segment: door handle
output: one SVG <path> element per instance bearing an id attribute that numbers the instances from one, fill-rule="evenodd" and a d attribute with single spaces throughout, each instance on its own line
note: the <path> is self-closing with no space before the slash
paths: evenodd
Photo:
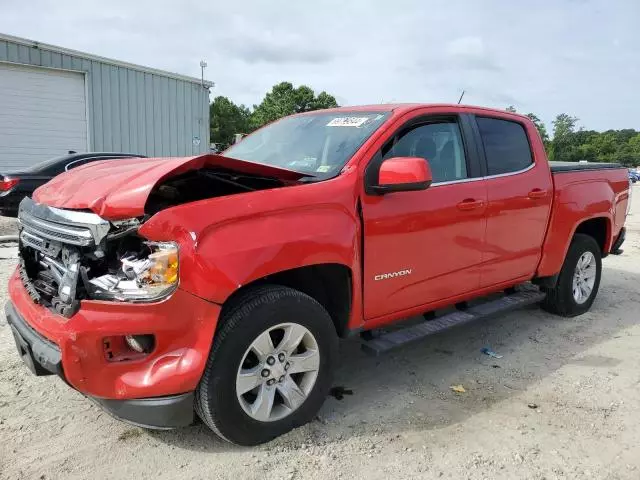
<path id="1" fill-rule="evenodd" d="M 535 188 L 528 193 L 528 197 L 531 199 L 538 199 L 543 198 L 547 195 L 547 191 L 539 188 Z"/>
<path id="2" fill-rule="evenodd" d="M 456 205 L 459 210 L 466 211 L 472 210 L 477 208 L 481 208 L 486 203 L 482 200 L 477 200 L 469 198 L 470 199 L 466 199 Z"/>

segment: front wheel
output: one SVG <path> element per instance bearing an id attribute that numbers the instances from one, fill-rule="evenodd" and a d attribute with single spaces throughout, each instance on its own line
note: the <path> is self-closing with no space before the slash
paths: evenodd
<path id="1" fill-rule="evenodd" d="M 223 316 L 201 381 L 196 393 L 196 411 L 205 423 L 220 436 L 238 445 L 256 445 L 270 440 L 313 419 L 330 389 L 337 352 L 337 336 L 331 318 L 323 307 L 312 298 L 296 290 L 279 286 L 264 286 L 249 291 L 235 300 Z"/>
<path id="2" fill-rule="evenodd" d="M 568 251 L 556 285 L 553 289 L 547 290 L 547 295 L 542 305 L 547 311 L 568 317 L 576 316 L 584 313 L 589 310 L 597 294 L 600 282 L 602 268 L 601 251 L 599 246 L 593 237 L 583 234 L 575 234 Z"/>

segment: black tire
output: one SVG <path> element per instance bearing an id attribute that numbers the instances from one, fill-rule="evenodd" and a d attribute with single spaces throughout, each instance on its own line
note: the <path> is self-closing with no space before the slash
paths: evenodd
<path id="1" fill-rule="evenodd" d="M 598 291 L 601 277 L 602 267 L 601 251 L 599 246 L 593 237 L 583 234 L 576 234 L 573 239 L 567 253 L 556 285 L 554 288 L 546 290 L 547 295 L 545 299 L 542 303 L 542 307 L 549 312 L 568 317 L 580 315 L 589 310 L 594 301 Z M 594 255 L 596 263 L 596 271 L 595 282 L 590 295 L 585 302 L 580 304 L 575 301 L 573 294 L 573 277 L 579 259 L 587 250 Z"/>
<path id="2" fill-rule="evenodd" d="M 235 444 L 249 446 L 263 443 L 309 422 L 314 418 L 327 396 L 332 383 L 333 372 L 338 350 L 338 340 L 335 328 L 328 313 L 316 300 L 301 292 L 290 288 L 273 285 L 265 285 L 249 290 L 232 300 L 232 304 L 224 309 L 203 376 L 196 391 L 195 405 L 197 413 L 206 425 L 221 437 Z M 308 329 L 315 338 L 320 352 L 320 365 L 315 383 L 304 402 L 294 411 L 280 420 L 265 422 L 258 421 L 247 414 L 242 407 L 236 395 L 236 375 L 244 354 L 255 339 L 266 330 L 285 321 L 298 323 Z"/>

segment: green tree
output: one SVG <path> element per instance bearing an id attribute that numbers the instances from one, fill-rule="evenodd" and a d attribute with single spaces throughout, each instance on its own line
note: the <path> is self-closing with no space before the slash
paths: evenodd
<path id="1" fill-rule="evenodd" d="M 575 150 L 577 146 L 574 142 L 573 136 L 579 118 L 563 113 L 557 116 L 553 122 L 553 139 L 551 143 L 549 153 L 550 159 L 558 161 L 575 161 Z"/>
<path id="2" fill-rule="evenodd" d="M 516 109 L 512 104 L 505 109 L 508 112 L 513 113 L 517 113 L 517 111 Z"/>
<path id="3" fill-rule="evenodd" d="M 243 105 L 237 105 L 225 96 L 218 96 L 213 101 L 210 106 L 211 141 L 223 147 L 233 143 L 235 133 L 248 133 L 250 130 L 250 110 Z"/>
<path id="4" fill-rule="evenodd" d="M 598 161 L 603 162 L 609 162 L 613 161 L 613 158 L 620 145 L 617 141 L 616 134 L 612 131 L 606 131 L 592 137 L 589 143 L 594 147 Z"/>
<path id="5" fill-rule="evenodd" d="M 254 110 L 251 116 L 251 127 L 255 129 L 275 120 L 291 114 L 304 112 L 327 108 L 337 107 L 338 105 L 334 97 L 323 91 L 316 96 L 311 88 L 303 85 L 296 88 L 289 82 L 282 82 L 274 86 L 259 105 L 254 105 Z"/>
<path id="6" fill-rule="evenodd" d="M 616 151 L 613 156 L 613 161 L 631 167 L 635 167 L 640 166 L 640 133 L 633 130 L 633 136 L 623 135 L 624 137 L 628 137 L 628 141 L 618 146 Z M 627 132 L 625 130 L 620 132 Z"/>
<path id="7" fill-rule="evenodd" d="M 317 110 L 330 108 L 334 108 L 339 106 L 334 96 L 331 95 L 324 91 L 321 91 L 317 96 L 312 103 L 312 107 L 311 110 Z"/>
<path id="8" fill-rule="evenodd" d="M 559 139 L 565 138 L 575 131 L 575 128 L 578 121 L 578 118 L 569 115 L 565 113 L 557 115 L 556 119 L 552 122 L 554 127 L 553 133 L 554 135 L 554 140 Z"/>
<path id="9" fill-rule="evenodd" d="M 630 138 L 629 137 L 628 143 L 630 147 L 634 153 L 640 154 L 640 132 L 637 132 L 635 135 Z"/>
<path id="10" fill-rule="evenodd" d="M 529 113 L 525 115 L 534 123 L 545 146 L 546 149 L 549 144 L 549 136 L 546 127 L 542 121 L 533 113 Z"/>

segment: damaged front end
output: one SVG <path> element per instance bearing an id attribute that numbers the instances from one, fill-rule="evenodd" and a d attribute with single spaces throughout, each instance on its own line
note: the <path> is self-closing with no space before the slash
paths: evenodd
<path id="1" fill-rule="evenodd" d="M 136 234 L 141 220 L 135 219 L 110 222 L 93 213 L 59 209 L 36 203 L 28 197 L 21 202 L 18 216 L 19 224 L 20 277 L 32 300 L 68 318 L 78 311 L 81 300 L 87 299 L 138 302 L 156 301 L 168 296 L 178 285 L 178 246 L 170 242 L 150 242 Z"/>

